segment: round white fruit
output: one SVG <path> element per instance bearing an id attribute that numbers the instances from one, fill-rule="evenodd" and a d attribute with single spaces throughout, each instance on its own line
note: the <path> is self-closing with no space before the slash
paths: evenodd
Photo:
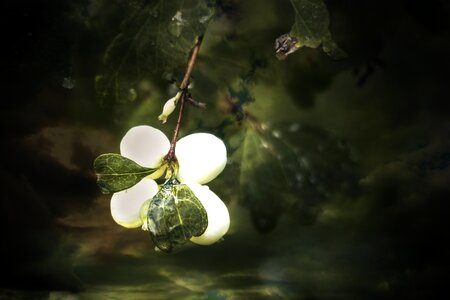
<path id="1" fill-rule="evenodd" d="M 196 182 L 202 184 L 204 184 L 212 180 L 220 174 L 225 167 L 227 160 L 227 153 L 226 148 L 222 140 L 211 134 L 205 133 L 194 133 L 196 134 L 191 134 L 179 140 L 176 145 L 175 154 L 179 163 L 178 178 L 181 182 Z"/>
<path id="2" fill-rule="evenodd" d="M 122 139 L 120 145 L 120 151 L 121 155 L 128 158 L 145 167 L 154 168 L 158 166 L 162 159 L 168 152 L 170 148 L 170 142 L 163 132 L 151 126 L 142 125 L 140 126 L 132 127 L 125 135 Z"/>
<path id="3" fill-rule="evenodd" d="M 208 227 L 202 235 L 198 237 L 192 237 L 191 241 L 197 244 L 204 245 L 210 245 L 220 240 L 228 231 L 230 224 L 230 218 L 228 210 L 226 206 L 219 197 L 206 186 L 191 182 L 186 182 L 186 183 L 205 208 L 208 218 Z"/>
<path id="4" fill-rule="evenodd" d="M 115 222 L 124 227 L 129 228 L 136 228 L 142 226 L 143 223 L 140 216 L 140 209 L 144 202 L 156 195 L 158 188 L 157 184 L 154 180 L 145 178 L 131 188 L 113 194 L 110 205 L 111 214 Z"/>

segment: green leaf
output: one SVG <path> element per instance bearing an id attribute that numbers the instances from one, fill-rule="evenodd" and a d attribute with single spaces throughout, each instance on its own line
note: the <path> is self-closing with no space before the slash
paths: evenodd
<path id="1" fill-rule="evenodd" d="M 152 174 L 156 169 L 149 168 L 141 166 L 135 162 L 118 154 L 109 153 L 107 154 L 103 154 L 97 157 L 94 162 L 94 167 L 97 177 L 97 183 L 102 193 L 106 194 L 120 191 L 132 187 L 145 177 Z"/>
<path id="2" fill-rule="evenodd" d="M 262 232 L 266 232 L 271 230 L 275 227 L 277 219 L 284 209 L 286 204 L 284 199 L 288 199 L 289 187 L 288 183 L 290 177 L 285 171 L 277 158 L 277 150 L 274 145 L 270 136 L 265 137 L 262 132 L 250 126 L 246 130 L 245 136 L 241 148 L 241 163 L 240 172 L 241 202 L 250 209 L 255 226 Z"/>
<path id="3" fill-rule="evenodd" d="M 276 41 L 277 58 L 283 59 L 288 55 L 303 47 L 316 48 L 321 45 L 324 52 L 331 57 L 335 59 L 340 59 L 345 57 L 346 55 L 344 51 L 340 49 L 333 39 L 329 30 L 329 23 L 330 23 L 328 10 L 323 0 L 290 0 L 295 13 L 295 19 L 294 24 L 291 29 L 290 33 L 280 36 Z"/>
<path id="4" fill-rule="evenodd" d="M 202 235 L 208 226 L 208 219 L 206 211 L 201 203 L 188 186 L 176 182 L 169 182 L 164 184 L 161 189 L 150 202 L 148 213 L 148 227 L 150 231 L 152 239 L 157 247 L 161 250 L 169 253 L 179 248 L 193 237 Z"/>
<path id="5" fill-rule="evenodd" d="M 103 60 L 105 65 L 105 71 L 97 76 L 96 86 L 101 102 L 109 102 L 113 104 L 125 104 L 129 98 L 130 90 L 134 89 L 140 81 L 156 75 L 157 78 L 176 79 L 181 80 L 187 61 L 189 53 L 194 45 L 198 36 L 204 35 L 207 26 L 214 14 L 214 1 L 209 0 L 191 1 L 167 0 L 151 1 L 137 0 L 120 6 L 116 9 L 122 10 L 123 18 L 121 22 L 120 30 L 111 41 L 105 52 Z M 109 6 L 114 4 L 107 2 Z"/>
<path id="6" fill-rule="evenodd" d="M 250 210 L 254 224 L 259 231 L 268 232 L 275 228 L 278 218 L 283 214 L 293 215 L 300 224 L 307 224 L 313 222 L 319 211 L 322 202 L 332 197 L 334 193 L 352 190 L 357 181 L 353 162 L 349 156 L 349 150 L 345 144 L 321 129 L 296 123 L 280 123 L 261 127 L 248 126 L 240 148 L 232 159 L 240 162 L 241 203 Z"/>

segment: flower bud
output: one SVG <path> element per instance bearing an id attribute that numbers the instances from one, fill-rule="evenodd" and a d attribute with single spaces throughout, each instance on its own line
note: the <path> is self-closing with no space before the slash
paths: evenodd
<path id="1" fill-rule="evenodd" d="M 178 92 L 174 97 L 169 99 L 164 105 L 162 113 L 158 116 L 158 118 L 163 124 L 166 123 L 168 116 L 174 111 L 178 101 L 181 95 L 181 92 Z"/>

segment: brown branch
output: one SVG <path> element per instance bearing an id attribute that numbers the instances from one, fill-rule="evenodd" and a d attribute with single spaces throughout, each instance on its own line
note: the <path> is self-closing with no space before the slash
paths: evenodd
<path id="1" fill-rule="evenodd" d="M 168 161 L 172 161 L 176 160 L 175 153 L 175 149 L 180 129 L 185 107 L 185 103 L 188 97 L 187 92 L 190 79 L 198 54 L 202 41 L 203 37 L 199 36 L 196 43 L 191 52 L 190 58 L 187 66 L 185 74 L 180 86 L 181 93 L 180 100 L 180 107 L 176 125 L 175 127 L 173 136 L 171 142 L 170 149 L 168 153 L 164 158 Z"/>
<path id="2" fill-rule="evenodd" d="M 197 101 L 189 97 L 186 97 L 186 101 L 195 107 L 199 108 L 200 109 L 206 109 L 206 103 L 200 102 Z"/>
<path id="3" fill-rule="evenodd" d="M 199 36 L 195 45 L 193 49 L 192 50 L 190 59 L 186 70 L 185 75 L 181 84 L 180 87 L 181 90 L 186 90 L 187 86 L 188 87 L 191 74 L 200 48 L 202 42 L 203 36 Z"/>

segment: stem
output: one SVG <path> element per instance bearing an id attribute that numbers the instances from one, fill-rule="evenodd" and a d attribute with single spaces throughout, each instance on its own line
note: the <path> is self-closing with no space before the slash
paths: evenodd
<path id="1" fill-rule="evenodd" d="M 184 78 L 180 86 L 180 89 L 185 91 L 187 89 L 192 71 L 202 42 L 203 36 L 199 36 L 195 45 L 193 49 L 192 50 L 191 54 Z"/>
<path id="2" fill-rule="evenodd" d="M 164 158 L 168 161 L 176 161 L 175 152 L 176 143 L 178 138 L 185 107 L 185 103 L 187 100 L 188 94 L 187 96 L 189 82 L 193 68 L 195 64 L 202 41 L 203 37 L 199 36 L 196 43 L 191 52 L 190 58 L 187 66 L 185 74 L 180 86 L 181 93 L 180 102 L 180 107 L 178 116 L 176 124 L 170 146 L 170 149 L 168 153 Z"/>

